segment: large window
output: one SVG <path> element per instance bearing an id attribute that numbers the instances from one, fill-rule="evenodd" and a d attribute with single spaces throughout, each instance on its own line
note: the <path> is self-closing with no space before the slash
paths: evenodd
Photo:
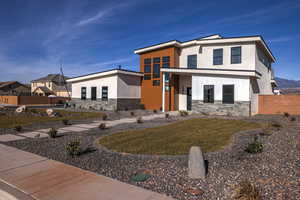
<path id="1" fill-rule="evenodd" d="M 237 64 L 241 63 L 241 47 L 232 47 L 231 50 L 231 64 Z"/>
<path id="2" fill-rule="evenodd" d="M 82 100 L 86 100 L 86 87 L 81 87 L 81 98 Z"/>
<path id="3" fill-rule="evenodd" d="M 153 78 L 159 78 L 160 76 L 160 64 L 155 63 L 154 65 L 153 63 Z"/>
<path id="4" fill-rule="evenodd" d="M 151 58 L 147 58 L 145 59 L 144 60 L 144 80 L 151 80 Z"/>
<path id="5" fill-rule="evenodd" d="M 108 99 L 108 87 L 107 86 L 103 86 L 102 89 L 102 100 L 107 101 Z"/>
<path id="6" fill-rule="evenodd" d="M 223 103 L 226 104 L 233 104 L 234 102 L 234 85 L 223 85 Z"/>
<path id="7" fill-rule="evenodd" d="M 220 49 L 214 49 L 213 52 L 213 65 L 222 65 L 223 63 L 223 50 L 222 48 Z"/>
<path id="8" fill-rule="evenodd" d="M 165 68 L 169 68 L 170 66 L 170 57 L 168 56 L 164 56 L 162 59 L 163 63 L 162 61 L 162 67 Z"/>
<path id="9" fill-rule="evenodd" d="M 96 100 L 97 98 L 97 88 L 95 87 L 91 87 L 91 100 Z"/>
<path id="10" fill-rule="evenodd" d="M 204 85 L 204 103 L 214 103 L 214 85 Z"/>
<path id="11" fill-rule="evenodd" d="M 197 68 L 197 55 L 189 55 L 187 56 L 188 64 L 187 62 L 188 66 L 186 67 L 191 68 Z"/>

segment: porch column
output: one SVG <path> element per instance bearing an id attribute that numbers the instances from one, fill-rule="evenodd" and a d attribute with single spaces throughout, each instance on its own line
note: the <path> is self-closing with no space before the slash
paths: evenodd
<path id="1" fill-rule="evenodd" d="M 162 112 L 165 112 L 165 74 L 166 73 L 162 72 L 163 77 L 162 78 L 162 83 L 163 81 L 162 86 L 163 89 L 162 94 Z"/>

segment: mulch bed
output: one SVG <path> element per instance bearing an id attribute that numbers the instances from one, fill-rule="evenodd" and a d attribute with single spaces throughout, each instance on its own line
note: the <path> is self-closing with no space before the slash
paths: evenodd
<path id="1" fill-rule="evenodd" d="M 124 124 L 105 130 L 92 129 L 88 132 L 73 134 L 69 133 L 55 139 L 47 138 L 19 140 L 19 141 L 4 143 L 23 150 L 38 154 L 52 159 L 60 161 L 141 187 L 169 195 L 179 200 L 214 199 L 232 199 L 236 185 L 242 181 L 247 180 L 256 185 L 259 189 L 262 195 L 263 199 L 287 199 L 291 200 L 300 198 L 299 190 L 300 142 L 300 119 L 294 122 L 290 122 L 285 118 L 281 116 L 255 116 L 247 120 L 261 122 L 277 121 L 283 125 L 283 128 L 269 136 L 265 136 L 259 135 L 260 131 L 248 131 L 235 134 L 233 144 L 229 147 L 217 152 L 211 152 L 204 155 L 205 159 L 208 160 L 209 171 L 205 180 L 193 180 L 188 178 L 187 173 L 188 156 L 152 156 L 134 155 L 111 152 L 101 148 L 97 148 L 95 142 L 99 137 L 121 131 L 132 129 L 139 129 L 156 126 L 164 125 L 181 119 L 181 117 L 173 117 L 170 119 L 157 119 L 140 124 L 135 123 L 131 124 Z M 72 158 L 65 153 L 65 145 L 70 141 L 77 138 L 81 139 L 83 149 L 88 149 L 85 153 L 77 157 Z M 257 154 L 249 154 L 244 151 L 247 144 L 253 140 L 254 135 L 258 135 L 260 140 L 264 145 L 264 152 Z M 132 182 L 131 177 L 142 169 L 153 176 L 144 182 Z M 184 119 L 192 117 L 198 116 L 189 116 Z"/>

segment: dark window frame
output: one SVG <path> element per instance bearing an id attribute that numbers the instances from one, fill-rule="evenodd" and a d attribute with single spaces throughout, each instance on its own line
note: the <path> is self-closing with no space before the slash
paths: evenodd
<path id="1" fill-rule="evenodd" d="M 196 69 L 197 67 L 197 61 L 198 57 L 197 59 L 197 54 L 191 54 L 193 55 L 188 55 L 187 58 L 187 68 L 192 69 Z"/>
<path id="2" fill-rule="evenodd" d="M 235 102 L 235 85 L 233 84 L 226 84 L 228 85 L 223 85 L 222 88 L 222 103 L 225 104 L 234 104 Z M 233 88 L 232 93 L 225 93 L 225 87 L 231 87 L 232 90 Z"/>
<path id="3" fill-rule="evenodd" d="M 223 65 L 223 55 L 224 53 L 223 48 L 219 48 L 217 49 L 213 49 L 213 65 Z M 221 53 L 220 55 L 217 55 L 218 51 L 222 52 Z"/>
<path id="4" fill-rule="evenodd" d="M 87 88 L 85 87 L 81 87 L 81 100 L 86 100 L 87 98 Z M 83 92 L 83 90 L 84 90 L 84 91 Z"/>
<path id="5" fill-rule="evenodd" d="M 231 64 L 241 64 L 242 62 L 242 47 L 240 46 L 236 46 L 238 47 L 231 47 Z M 238 53 L 234 51 L 238 50 L 236 49 L 239 49 L 239 52 Z"/>
<path id="6" fill-rule="evenodd" d="M 214 103 L 214 85 L 204 85 L 203 90 L 203 102 L 206 103 Z"/>
<path id="7" fill-rule="evenodd" d="M 102 101 L 108 101 L 108 86 L 102 86 L 101 89 L 101 97 Z M 105 90 L 104 89 L 106 89 L 106 93 Z"/>
<path id="8" fill-rule="evenodd" d="M 92 87 L 91 88 L 91 100 L 93 101 L 97 100 L 97 87 Z M 95 88 L 95 92 L 93 96 L 93 89 Z"/>

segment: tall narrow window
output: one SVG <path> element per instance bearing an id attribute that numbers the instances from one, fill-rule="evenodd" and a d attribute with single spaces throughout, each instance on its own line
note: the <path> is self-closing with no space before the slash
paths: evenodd
<path id="1" fill-rule="evenodd" d="M 233 104 L 234 102 L 234 85 L 223 85 L 223 103 L 226 104 Z"/>
<path id="2" fill-rule="evenodd" d="M 95 87 L 91 87 L 91 100 L 96 100 L 97 98 L 97 88 Z"/>
<path id="3" fill-rule="evenodd" d="M 187 57 L 188 63 L 187 64 L 188 66 L 186 67 L 191 68 L 197 68 L 197 55 L 188 55 Z"/>
<path id="4" fill-rule="evenodd" d="M 103 101 L 107 101 L 108 99 L 108 87 L 107 86 L 103 86 L 102 89 L 102 99 Z"/>
<path id="5" fill-rule="evenodd" d="M 144 80 L 151 80 L 151 58 L 147 58 L 145 59 L 144 60 Z"/>
<path id="6" fill-rule="evenodd" d="M 169 68 L 170 66 L 170 56 L 164 56 L 162 59 L 162 67 L 165 68 Z"/>
<path id="7" fill-rule="evenodd" d="M 241 47 L 232 47 L 231 50 L 231 64 L 237 64 L 241 63 Z"/>
<path id="8" fill-rule="evenodd" d="M 86 100 L 86 87 L 81 87 L 81 98 L 82 100 Z"/>
<path id="9" fill-rule="evenodd" d="M 220 49 L 214 49 L 213 52 L 213 65 L 222 65 L 223 63 L 223 50 L 222 48 Z"/>
<path id="10" fill-rule="evenodd" d="M 204 85 L 204 103 L 214 103 L 214 85 Z"/>
<path id="11" fill-rule="evenodd" d="M 160 76 L 160 64 L 154 64 L 153 67 L 153 78 L 159 78 Z"/>

